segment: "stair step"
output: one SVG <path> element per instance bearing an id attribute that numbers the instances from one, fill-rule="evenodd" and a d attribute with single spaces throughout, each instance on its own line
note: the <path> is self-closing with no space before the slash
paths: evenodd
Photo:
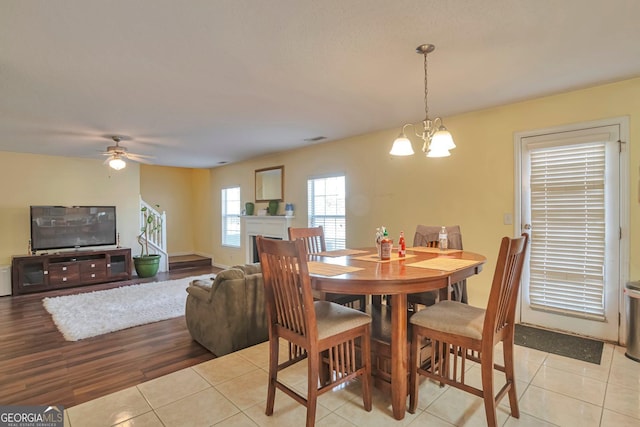
<path id="1" fill-rule="evenodd" d="M 198 255 L 182 255 L 178 256 L 169 256 L 169 271 L 192 268 L 203 267 L 208 267 L 212 265 L 212 261 L 211 258 L 206 257 Z"/>

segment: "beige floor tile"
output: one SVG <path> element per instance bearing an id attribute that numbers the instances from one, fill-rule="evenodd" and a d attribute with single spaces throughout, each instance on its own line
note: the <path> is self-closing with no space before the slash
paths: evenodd
<path id="1" fill-rule="evenodd" d="M 277 376 L 278 380 L 288 385 L 293 386 L 300 382 L 307 381 L 308 375 L 308 364 L 306 359 L 298 362 L 278 372 Z"/>
<path id="2" fill-rule="evenodd" d="M 213 425 L 216 427 L 255 427 L 258 425 L 252 421 L 246 414 L 242 413 L 238 413 Z"/>
<path id="3" fill-rule="evenodd" d="M 604 364 L 599 365 L 570 358 L 553 354 L 550 354 L 545 361 L 544 365 L 555 369 L 580 375 L 604 382 L 608 381 L 610 369 L 610 357 L 604 359 Z"/>
<path id="4" fill-rule="evenodd" d="M 250 372 L 254 371 L 258 368 L 244 358 L 234 353 L 196 365 L 192 369 L 204 378 L 209 383 L 214 386 L 241 376 Z"/>
<path id="5" fill-rule="evenodd" d="M 431 380 L 421 377 L 418 389 L 418 394 L 417 411 L 423 411 L 445 392 L 450 386 L 446 386 L 442 387 L 437 383 Z"/>
<path id="6" fill-rule="evenodd" d="M 482 390 L 482 372 L 480 366 L 478 365 L 468 371 L 465 380 L 466 384 Z M 494 369 L 493 372 L 494 389 L 495 393 L 506 384 L 506 377 L 504 373 Z M 516 371 L 516 391 L 518 398 L 521 398 L 529 382 L 520 381 Z M 507 402 L 508 406 L 508 397 L 505 397 L 501 402 Z"/>
<path id="7" fill-rule="evenodd" d="M 556 392 L 600 406 L 603 405 L 607 384 L 603 382 L 583 376 L 546 366 L 543 366 L 532 381 L 531 384 L 544 389 Z"/>
<path id="8" fill-rule="evenodd" d="M 623 386 L 640 392 L 640 363 L 630 359 L 624 355 L 625 349 L 622 347 L 617 347 L 614 352 L 609 379 L 609 383 Z"/>
<path id="9" fill-rule="evenodd" d="M 249 361 L 265 370 L 268 370 L 269 362 L 269 342 L 265 342 L 255 346 L 249 347 L 234 353 L 249 360 Z M 279 359 L 282 361 L 288 359 L 288 343 L 284 340 L 280 340 L 280 346 Z"/>
<path id="10" fill-rule="evenodd" d="M 408 424 L 413 427 L 423 426 L 436 427 L 453 427 L 454 425 L 426 411 L 417 413 L 417 417 Z"/>
<path id="11" fill-rule="evenodd" d="M 602 409 L 600 406 L 595 405 L 548 390 L 547 390 L 532 385 L 528 387 L 520 401 L 520 412 L 533 416 L 541 418 L 548 422 L 563 426 L 571 426 L 590 427 L 599 425 Z"/>
<path id="12" fill-rule="evenodd" d="M 631 417 L 608 410 L 604 409 L 601 423 L 599 427 L 636 427 L 640 426 L 640 419 Z"/>
<path id="13" fill-rule="evenodd" d="M 135 417 L 131 419 L 118 424 L 113 427 L 164 427 L 163 424 L 155 413 L 156 412 L 148 412 L 148 413 Z"/>
<path id="14" fill-rule="evenodd" d="M 275 427 L 290 426 L 301 426 L 305 424 L 306 416 L 306 407 L 300 404 L 287 395 L 278 390 L 276 393 L 274 411 L 270 417 L 265 414 L 265 405 L 259 404 L 253 406 L 243 411 L 254 422 L 260 426 L 271 426 Z M 332 412 L 318 403 L 316 410 L 316 423 L 318 423 L 327 416 Z"/>
<path id="15" fill-rule="evenodd" d="M 341 417 L 346 419 L 359 426 L 376 427 L 380 427 L 393 425 L 401 426 L 408 425 L 419 415 L 406 412 L 403 420 L 397 421 L 393 416 L 390 396 L 378 389 L 374 388 L 372 394 L 373 406 L 372 411 L 368 412 L 364 409 L 362 400 L 354 399 L 343 405 L 334 412 Z M 408 408 L 408 400 L 405 408 Z"/>
<path id="16" fill-rule="evenodd" d="M 483 399 L 458 389 L 451 387 L 431 404 L 426 411 L 454 425 L 467 427 L 486 426 L 486 414 Z M 497 411 L 498 425 L 502 425 L 509 416 L 508 410 L 502 406 L 498 406 Z"/>
<path id="17" fill-rule="evenodd" d="M 360 379 L 358 378 L 343 384 L 339 385 L 319 396 L 318 402 L 328 409 L 334 411 L 341 406 L 350 401 L 355 400 L 363 405 L 362 390 L 362 385 Z M 306 398 L 308 390 L 306 379 L 292 386 L 292 388 Z"/>
<path id="18" fill-rule="evenodd" d="M 135 386 L 73 407 L 67 410 L 71 424 L 75 427 L 111 426 L 135 417 L 150 411 L 151 407 L 140 392 Z"/>
<path id="19" fill-rule="evenodd" d="M 629 388 L 615 384 L 609 384 L 606 393 L 604 404 L 604 408 L 611 410 L 615 412 L 633 417 L 640 420 L 640 394 L 637 389 Z"/>
<path id="20" fill-rule="evenodd" d="M 316 427 L 353 427 L 358 426 L 334 413 L 330 413 L 330 414 L 320 420 L 316 423 Z"/>
<path id="21" fill-rule="evenodd" d="M 240 412 L 238 408 L 234 405 L 216 390 L 212 388 L 208 388 L 193 395 L 184 398 L 157 409 L 156 410 L 157 415 L 166 427 L 194 427 L 211 426 Z"/>
<path id="22" fill-rule="evenodd" d="M 266 402 L 268 385 L 268 374 L 257 367 L 255 370 L 223 383 L 218 384 L 214 387 L 235 405 L 242 410 L 262 402 Z"/>
<path id="23" fill-rule="evenodd" d="M 519 418 L 514 418 L 510 416 L 504 425 L 504 427 L 555 427 L 556 425 L 543 420 L 521 412 Z"/>
<path id="24" fill-rule="evenodd" d="M 153 408 L 158 408 L 185 397 L 211 387 L 211 385 L 206 381 L 191 368 L 187 368 L 144 383 L 140 384 L 138 388 Z"/>

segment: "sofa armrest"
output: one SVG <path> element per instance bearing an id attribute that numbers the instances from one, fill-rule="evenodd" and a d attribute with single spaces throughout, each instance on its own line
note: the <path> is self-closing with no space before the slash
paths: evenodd
<path id="1" fill-rule="evenodd" d="M 186 289 L 187 293 L 195 298 L 204 302 L 208 302 L 210 299 L 210 289 L 208 290 L 203 287 L 191 284 Z"/>

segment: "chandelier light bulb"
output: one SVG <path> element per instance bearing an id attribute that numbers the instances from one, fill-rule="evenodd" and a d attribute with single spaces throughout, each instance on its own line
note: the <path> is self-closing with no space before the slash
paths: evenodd
<path id="1" fill-rule="evenodd" d="M 394 141 L 390 154 L 396 156 L 407 156 L 415 154 L 410 141 L 403 133 Z"/>

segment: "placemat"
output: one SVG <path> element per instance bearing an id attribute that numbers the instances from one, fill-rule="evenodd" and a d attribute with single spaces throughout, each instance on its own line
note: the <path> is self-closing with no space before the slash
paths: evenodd
<path id="1" fill-rule="evenodd" d="M 370 252 L 365 250 L 349 249 L 340 249 L 338 250 L 326 251 L 313 254 L 315 255 L 331 257 L 337 257 L 354 255 L 366 253 Z"/>
<path id="2" fill-rule="evenodd" d="M 416 256 L 416 255 L 407 254 L 404 258 L 400 258 L 397 253 L 392 253 L 391 255 L 391 259 L 389 260 L 380 260 L 379 256 L 376 254 L 372 254 L 364 256 L 356 257 L 352 258 L 355 259 L 365 261 L 384 263 L 406 259 L 412 258 Z"/>
<path id="3" fill-rule="evenodd" d="M 406 266 L 423 268 L 446 271 L 453 271 L 467 267 L 478 263 L 477 261 L 461 259 L 451 258 L 438 257 L 427 260 L 417 262 L 410 264 Z"/>
<path id="4" fill-rule="evenodd" d="M 334 276 L 347 273 L 363 270 L 363 268 L 357 267 L 338 265 L 325 263 L 314 261 L 310 261 L 307 263 L 310 274 L 313 274 L 327 276 Z"/>
<path id="5" fill-rule="evenodd" d="M 420 247 L 415 247 L 407 248 L 407 250 L 411 250 L 413 251 L 429 253 L 448 254 L 462 252 L 462 250 L 458 249 L 450 249 L 442 250 L 438 248 L 428 247 L 418 246 Z"/>

